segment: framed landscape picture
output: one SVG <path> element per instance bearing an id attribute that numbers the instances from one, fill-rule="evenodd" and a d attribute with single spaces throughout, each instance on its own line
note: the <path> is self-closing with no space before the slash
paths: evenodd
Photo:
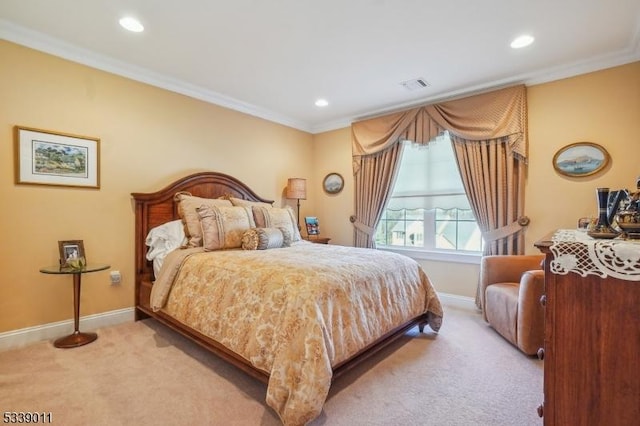
<path id="1" fill-rule="evenodd" d="M 96 138 L 61 133 L 19 126 L 15 126 L 14 131 L 15 142 L 16 184 L 28 184 L 96 188 L 100 187 L 99 159 L 100 153 L 100 140 Z"/>
<path id="2" fill-rule="evenodd" d="M 608 152 L 601 146 L 597 144 L 589 142 L 578 142 L 566 146 L 562 148 L 554 155 L 553 162 L 554 169 L 559 173 L 566 176 L 575 177 L 580 177 L 592 175 L 600 171 L 606 167 L 610 160 Z"/>

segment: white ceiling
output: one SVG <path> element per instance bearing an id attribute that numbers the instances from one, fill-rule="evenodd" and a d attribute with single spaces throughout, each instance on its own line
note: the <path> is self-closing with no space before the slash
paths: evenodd
<path id="1" fill-rule="evenodd" d="M 353 120 L 400 108 L 468 94 L 517 83 L 535 84 L 640 60 L 640 0 L 232 0 L 0 0 L 0 37 L 32 48 L 313 133 L 347 126 Z M 118 21 L 125 13 L 137 17 L 145 27 L 144 33 L 130 33 L 119 26 Z M 537 38 L 533 45 L 516 51 L 509 47 L 512 38 L 526 32 Z M 424 78 L 431 86 L 411 92 L 398 83 L 418 77 Z M 329 107 L 317 108 L 313 102 L 321 96 L 329 101 Z"/>

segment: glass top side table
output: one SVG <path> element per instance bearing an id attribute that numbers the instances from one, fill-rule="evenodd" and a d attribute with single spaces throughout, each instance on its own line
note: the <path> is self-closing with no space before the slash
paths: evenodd
<path id="1" fill-rule="evenodd" d="M 81 282 L 82 274 L 101 271 L 109 269 L 111 265 L 103 264 L 88 264 L 80 269 L 74 269 L 57 266 L 59 265 L 41 268 L 39 272 L 47 274 L 56 274 L 73 275 L 74 295 L 74 330 L 73 334 L 55 340 L 54 346 L 60 348 L 71 348 L 81 346 L 92 342 L 97 339 L 97 334 L 88 332 L 86 333 L 79 331 L 79 316 L 80 304 Z"/>

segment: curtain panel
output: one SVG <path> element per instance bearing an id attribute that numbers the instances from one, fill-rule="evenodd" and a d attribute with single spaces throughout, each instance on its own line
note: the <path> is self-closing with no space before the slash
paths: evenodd
<path id="1" fill-rule="evenodd" d="M 360 165 L 360 170 L 354 177 L 356 202 L 355 203 L 355 214 L 350 219 L 354 225 L 354 246 L 359 247 L 375 248 L 375 231 L 381 217 L 397 175 L 399 161 L 402 155 L 403 144 L 398 143 L 380 152 L 364 157 Z"/>
<path id="2" fill-rule="evenodd" d="M 352 219 L 357 228 L 366 233 L 367 239 L 360 235 L 355 242 L 356 246 L 372 247 L 375 229 L 384 208 L 388 195 L 380 197 L 380 186 L 375 183 L 369 169 L 363 174 L 363 166 L 370 157 L 389 149 L 404 139 L 425 145 L 445 130 L 450 132 L 464 186 L 485 242 L 485 254 L 524 254 L 522 229 L 529 221 L 524 215 L 524 171 L 528 154 L 526 86 L 520 85 L 486 93 L 430 105 L 422 106 L 384 116 L 352 123 L 352 142 L 353 168 L 356 185 L 356 214 Z M 396 171 L 386 171 L 386 175 L 395 176 Z"/>

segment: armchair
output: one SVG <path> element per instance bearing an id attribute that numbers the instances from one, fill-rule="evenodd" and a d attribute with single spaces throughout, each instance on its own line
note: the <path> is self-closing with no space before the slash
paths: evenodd
<path id="1" fill-rule="evenodd" d="M 544 292 L 544 272 L 542 268 L 543 255 L 495 255 L 482 257 L 480 271 L 480 297 L 483 319 L 501 335 L 527 355 L 534 355 L 544 345 L 544 309 L 540 303 L 540 299 Z"/>

